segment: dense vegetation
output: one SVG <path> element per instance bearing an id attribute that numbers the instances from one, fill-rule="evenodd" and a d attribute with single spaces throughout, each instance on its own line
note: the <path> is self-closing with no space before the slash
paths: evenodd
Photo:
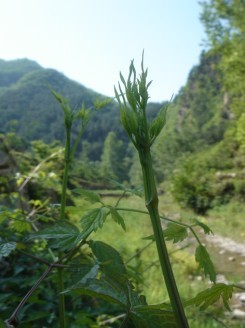
<path id="1" fill-rule="evenodd" d="M 142 186 L 142 175 L 136 152 L 119 123 L 119 105 L 114 99 L 109 99 L 69 79 L 55 70 L 43 68 L 33 61 L 23 59 L 9 62 L 0 60 L 0 109 L 1 123 L 0 176 L 0 225 L 1 289 L 3 293 L 0 299 L 1 316 L 7 318 L 33 284 L 37 273 L 43 272 L 43 267 L 48 264 L 30 256 L 36 253 L 45 258 L 47 251 L 46 241 L 38 238 L 25 243 L 30 231 L 38 231 L 44 224 L 59 219 L 59 204 L 62 191 L 61 185 L 64 172 L 64 147 L 65 141 L 64 118 L 58 102 L 52 94 L 51 89 L 68 99 L 71 107 L 83 113 L 85 109 L 90 119 L 78 148 L 76 161 L 72 162 L 68 182 L 68 190 L 81 187 L 91 190 L 103 190 L 114 199 L 114 192 L 121 188 L 127 193 L 141 194 L 137 187 Z M 244 23 L 245 9 L 243 0 L 211 0 L 202 2 L 203 11 L 202 18 L 207 34 L 206 46 L 200 57 L 200 63 L 191 70 L 186 84 L 171 103 L 150 103 L 147 108 L 148 118 L 153 119 L 162 107 L 168 107 L 166 125 L 153 146 L 153 162 L 160 193 L 170 193 L 182 207 L 191 209 L 197 214 L 207 214 L 210 210 L 230 205 L 240 209 L 245 199 L 245 116 L 244 112 L 245 68 L 245 27 Z M 118 308 L 85 296 L 74 298 L 69 295 L 67 299 L 67 320 L 74 323 L 74 327 L 98 327 L 109 318 L 122 314 Z M 26 307 L 20 317 L 25 327 L 33 327 L 36 320 L 43 320 L 44 325 L 54 325 L 58 316 L 56 309 L 58 301 L 54 296 L 57 283 L 56 276 L 52 275 L 31 299 L 31 311 Z M 96 203 L 97 196 L 89 192 L 83 192 L 82 201 L 68 191 L 67 198 L 67 215 L 72 216 L 74 221 L 88 209 L 88 200 Z M 134 265 L 126 266 L 139 293 L 145 286 L 141 277 L 142 271 L 141 252 L 132 246 L 120 245 L 124 253 L 135 252 Z M 76 258 L 64 278 L 67 284 L 76 281 L 80 273 L 73 269 L 82 262 L 87 264 L 87 270 L 92 268 L 90 255 Z M 182 262 L 187 257 L 185 269 L 179 269 L 180 275 L 195 277 L 197 268 L 188 255 L 182 252 Z M 199 313 L 193 323 L 200 328 L 205 316 L 221 315 L 220 308 L 215 308 L 208 314 Z M 73 145 L 82 125 L 78 122 L 73 125 L 71 136 Z M 184 232 L 180 228 L 174 240 L 181 240 Z M 123 226 L 123 220 L 114 212 L 114 220 Z M 62 247 L 67 251 L 66 246 L 58 243 L 53 248 Z M 22 274 L 22 283 L 20 286 L 18 274 Z M 190 289 L 188 297 L 193 297 L 194 292 Z M 80 210 L 73 214 L 75 204 Z M 198 221 L 202 228 L 208 229 Z M 145 234 L 151 231 L 146 229 Z"/>

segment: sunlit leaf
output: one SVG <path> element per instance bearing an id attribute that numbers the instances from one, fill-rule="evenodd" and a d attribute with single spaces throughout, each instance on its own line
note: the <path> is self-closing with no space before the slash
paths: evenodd
<path id="1" fill-rule="evenodd" d="M 182 241 L 186 238 L 188 237 L 188 235 L 187 228 L 177 224 L 173 223 L 170 223 L 166 226 L 168 227 L 164 230 L 163 231 L 164 236 L 166 239 L 167 240 L 172 240 L 174 244 L 175 243 Z"/>
<path id="2" fill-rule="evenodd" d="M 211 281 L 214 282 L 216 281 L 216 274 L 215 270 L 214 265 L 206 249 L 203 245 L 199 245 L 196 250 L 195 254 L 195 258 L 199 265 L 204 271 L 205 275 L 208 275 Z"/>
<path id="3" fill-rule="evenodd" d="M 31 226 L 30 222 L 26 221 L 27 220 L 20 218 L 22 219 L 14 219 L 11 223 L 12 228 L 18 232 L 30 232 L 31 230 Z"/>
<path id="4" fill-rule="evenodd" d="M 216 302 L 221 298 L 222 298 L 225 308 L 230 311 L 230 308 L 228 303 L 229 301 L 232 297 L 233 290 L 233 286 L 224 284 L 225 283 L 217 283 L 212 286 L 212 287 L 205 290 L 199 293 L 197 296 L 190 300 L 186 302 L 185 303 L 186 306 L 193 305 L 200 306 L 200 310 L 205 310 L 208 306 L 212 305 Z"/>

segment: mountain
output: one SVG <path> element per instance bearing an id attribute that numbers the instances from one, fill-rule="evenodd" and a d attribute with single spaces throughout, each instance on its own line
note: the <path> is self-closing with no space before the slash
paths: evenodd
<path id="1" fill-rule="evenodd" d="M 69 100 L 71 108 L 79 108 L 84 102 L 85 108 L 92 108 L 95 101 L 106 99 L 106 97 L 89 89 L 82 85 L 69 79 L 61 73 L 53 69 L 45 69 L 35 62 L 27 59 L 20 59 L 11 61 L 0 61 L 0 110 L 1 122 L 0 133 L 6 133 L 12 131 L 27 140 L 34 140 L 41 139 L 48 143 L 54 140 L 64 141 L 63 113 L 57 101 L 51 93 L 50 88 Z M 99 160 L 102 152 L 104 140 L 110 131 L 114 131 L 117 137 L 123 140 L 127 143 L 127 138 L 119 121 L 119 109 L 117 103 L 112 101 L 94 115 L 87 127 L 83 138 L 90 143 L 89 152 L 89 156 L 91 160 Z M 154 104 L 149 105 L 151 115 L 157 112 L 161 104 Z M 77 127 L 73 127 L 73 133 L 77 134 Z"/>
<path id="2" fill-rule="evenodd" d="M 200 63 L 191 70 L 186 84 L 169 106 L 167 124 L 154 146 L 153 151 L 154 155 L 156 176 L 159 182 L 171 181 L 173 193 L 178 201 L 184 205 L 192 207 L 198 212 L 204 212 L 211 207 L 227 202 L 234 198 L 243 199 L 245 194 L 244 185 L 240 180 L 244 175 L 244 117 L 241 112 L 237 112 L 237 100 L 234 112 L 228 91 L 224 87 L 224 79 L 225 73 L 221 66 L 222 58 L 219 52 L 210 51 L 201 53 Z M 1 78 L 0 97 L 1 133 L 14 132 L 28 141 L 41 139 L 47 143 L 57 140 L 64 142 L 63 113 L 57 101 L 50 92 L 51 88 L 69 100 L 72 108 L 78 108 L 84 103 L 87 108 L 93 107 L 94 101 L 98 99 L 106 99 L 106 97 L 86 88 L 82 85 L 69 79 L 55 70 L 43 68 L 35 62 L 25 59 L 7 62 L 0 61 L 0 74 Z M 83 139 L 85 143 L 87 160 L 92 162 L 87 162 L 90 167 L 93 161 L 102 166 L 105 173 L 107 166 L 112 168 L 124 162 L 124 173 L 115 174 L 115 179 L 130 181 L 133 184 L 140 181 L 139 167 L 135 166 L 134 152 L 129 146 L 128 139 L 119 121 L 119 109 L 117 103 L 112 100 L 105 107 L 96 112 L 86 129 Z M 150 119 L 154 117 L 163 104 L 151 102 L 148 106 L 148 114 Z M 73 126 L 73 135 L 78 134 L 78 126 Z M 116 156 L 116 149 L 120 149 L 120 154 Z M 95 166 L 95 172 L 100 170 L 99 166 Z"/>
<path id="3" fill-rule="evenodd" d="M 53 69 L 45 69 L 35 62 L 27 59 L 21 59 L 10 61 L 0 61 L 0 109 L 1 123 L 0 132 L 4 133 L 12 131 L 24 138 L 28 140 L 42 139 L 46 142 L 50 142 L 55 139 L 64 141 L 63 114 L 57 101 L 50 92 L 50 88 L 54 90 L 70 101 L 71 108 L 79 108 L 83 102 L 86 108 L 92 107 L 95 100 L 106 98 L 101 95 L 66 77 L 61 73 Z M 104 140 L 112 125 L 115 126 L 114 120 L 119 118 L 118 111 L 115 103 L 111 103 L 105 108 L 100 111 L 99 115 L 95 115 L 92 126 L 96 125 L 96 129 L 88 126 L 85 137 L 89 142 L 100 139 Z M 116 112 L 111 115 L 113 108 Z M 122 128 L 118 133 L 122 132 Z"/>

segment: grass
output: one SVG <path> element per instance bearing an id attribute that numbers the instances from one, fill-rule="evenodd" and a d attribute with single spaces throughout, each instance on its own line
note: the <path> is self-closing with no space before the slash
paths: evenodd
<path id="1" fill-rule="evenodd" d="M 225 237 L 228 237 L 238 242 L 244 243 L 245 237 L 245 206 L 240 203 L 236 202 L 233 202 L 217 207 L 211 210 L 207 214 L 207 219 L 215 232 Z"/>

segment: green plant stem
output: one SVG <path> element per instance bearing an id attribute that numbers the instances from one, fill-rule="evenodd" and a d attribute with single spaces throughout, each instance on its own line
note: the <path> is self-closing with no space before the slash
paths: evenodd
<path id="1" fill-rule="evenodd" d="M 63 270 L 64 269 L 60 268 L 58 270 L 58 281 L 59 299 L 59 320 L 60 328 L 65 328 L 65 303 L 64 294 L 61 294 L 62 291 L 63 293 L 64 287 L 63 274 Z"/>
<path id="2" fill-rule="evenodd" d="M 179 294 L 175 280 L 170 261 L 167 249 L 162 230 L 160 218 L 158 208 L 158 198 L 156 186 L 153 173 L 152 162 L 150 147 L 144 147 L 138 149 L 140 161 L 142 169 L 144 186 L 145 194 L 145 203 L 150 216 L 154 234 L 160 263 L 163 275 L 165 281 L 169 296 L 170 300 L 178 327 L 189 327 L 181 300 Z"/>
<path id="3" fill-rule="evenodd" d="M 66 128 L 66 136 L 65 155 L 65 161 L 63 178 L 62 185 L 61 203 L 60 218 L 62 220 L 66 219 L 65 218 L 66 197 L 67 186 L 68 178 L 68 174 L 70 163 L 70 129 Z"/>
<path id="4" fill-rule="evenodd" d="M 67 188 L 68 176 L 68 175 L 70 163 L 70 146 L 71 148 L 70 139 L 70 128 L 66 126 L 66 135 L 65 156 L 65 161 L 63 178 L 62 187 L 61 201 L 60 218 L 61 220 L 65 220 L 66 197 Z M 60 269 L 58 269 L 58 282 L 59 304 L 59 316 L 60 328 L 65 328 L 65 297 L 62 293 L 64 289 L 63 275 L 63 271 L 60 267 Z"/>

